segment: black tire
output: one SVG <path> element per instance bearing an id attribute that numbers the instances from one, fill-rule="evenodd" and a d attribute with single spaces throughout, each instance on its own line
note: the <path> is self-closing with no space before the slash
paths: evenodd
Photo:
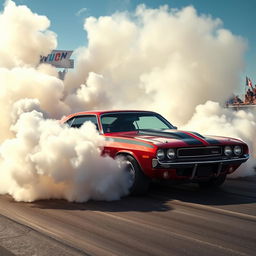
<path id="1" fill-rule="evenodd" d="M 214 189 L 218 188 L 224 183 L 226 179 L 226 175 L 223 175 L 219 176 L 215 178 L 213 178 L 208 181 L 203 182 L 202 180 L 202 182 L 198 182 L 198 186 L 199 184 L 200 188 L 207 189 Z"/>
<path id="2" fill-rule="evenodd" d="M 128 155 L 118 155 L 117 158 L 119 158 L 122 162 L 124 170 L 130 173 L 131 174 L 130 179 L 131 185 L 129 189 L 129 194 L 132 195 L 143 195 L 147 193 L 150 183 L 150 179 L 147 177 L 145 175 L 142 171 L 138 163 L 132 156 Z"/>

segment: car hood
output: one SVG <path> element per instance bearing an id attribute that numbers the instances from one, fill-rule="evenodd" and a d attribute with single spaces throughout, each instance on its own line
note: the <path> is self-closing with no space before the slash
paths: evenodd
<path id="1" fill-rule="evenodd" d="M 123 137 L 130 138 L 146 142 L 152 143 L 158 146 L 167 146 L 165 147 L 172 146 L 178 147 L 197 146 L 221 145 L 232 143 L 241 143 L 241 141 L 236 139 L 224 137 L 216 136 L 204 136 L 198 133 L 172 129 L 168 130 L 151 130 L 142 130 L 134 132 L 115 133 L 115 137 Z"/>

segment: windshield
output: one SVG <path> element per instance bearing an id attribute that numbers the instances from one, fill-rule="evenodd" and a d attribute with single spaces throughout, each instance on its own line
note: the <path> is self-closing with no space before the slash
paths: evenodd
<path id="1" fill-rule="evenodd" d="M 147 112 L 135 112 L 133 113 L 129 112 L 125 112 L 123 113 L 119 113 L 103 114 L 101 117 L 101 123 L 103 128 L 103 132 L 106 133 L 132 131 L 150 129 L 160 130 L 173 129 L 175 128 L 166 120 L 160 115 L 155 113 Z"/>

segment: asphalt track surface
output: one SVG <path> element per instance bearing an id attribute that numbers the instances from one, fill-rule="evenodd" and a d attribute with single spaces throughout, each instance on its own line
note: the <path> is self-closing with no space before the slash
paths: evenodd
<path id="1" fill-rule="evenodd" d="M 48 200 L 31 203 L 18 203 L 8 196 L 0 196 L 0 255 L 63 255 L 130 255 L 134 256 L 141 255 L 193 255 L 197 256 L 202 255 L 256 255 L 256 176 L 237 180 L 228 180 L 218 191 L 199 190 L 196 184 L 177 186 L 164 186 L 156 185 L 151 188 L 149 194 L 143 197 L 126 197 L 119 201 L 109 202 L 99 202 L 91 201 L 83 204 L 71 203 L 61 200 Z"/>

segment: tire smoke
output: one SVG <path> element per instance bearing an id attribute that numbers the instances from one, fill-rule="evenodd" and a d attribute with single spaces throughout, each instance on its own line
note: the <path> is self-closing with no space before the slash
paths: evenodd
<path id="1" fill-rule="evenodd" d="M 251 156 L 251 158 L 245 163 L 239 167 L 239 169 L 232 174 L 228 177 L 241 177 L 248 176 L 256 174 L 255 170 L 256 164 L 256 141 L 254 137 L 255 132 L 256 128 L 256 111 L 246 111 L 242 110 L 238 111 L 234 111 L 227 109 L 222 108 L 219 103 L 208 101 L 204 104 L 197 106 L 194 114 L 190 120 L 182 129 L 187 129 L 195 130 L 201 133 L 208 135 L 220 135 L 230 137 L 238 138 L 244 141 L 248 144 Z"/>
<path id="2" fill-rule="evenodd" d="M 65 125 L 61 125 L 58 121 L 44 118 L 42 113 L 35 110 L 20 114 L 18 121 L 11 128 L 15 134 L 14 138 L 4 141 L 0 148 L 1 155 L 0 166 L 0 175 L 1 185 L 0 193 L 4 193 L 8 192 L 17 201 L 26 201 L 30 202 L 39 199 L 64 198 L 70 201 L 83 202 L 90 199 L 101 200 L 115 200 L 128 193 L 127 177 L 119 168 L 115 160 L 109 157 L 101 157 L 101 150 L 104 144 L 104 138 L 98 134 L 94 125 L 89 122 L 84 124 L 80 129 L 70 128 Z M 35 106 L 36 102 L 31 101 L 31 109 Z M 28 106 L 28 99 L 24 104 Z M 20 107 L 23 104 L 19 102 Z"/>

